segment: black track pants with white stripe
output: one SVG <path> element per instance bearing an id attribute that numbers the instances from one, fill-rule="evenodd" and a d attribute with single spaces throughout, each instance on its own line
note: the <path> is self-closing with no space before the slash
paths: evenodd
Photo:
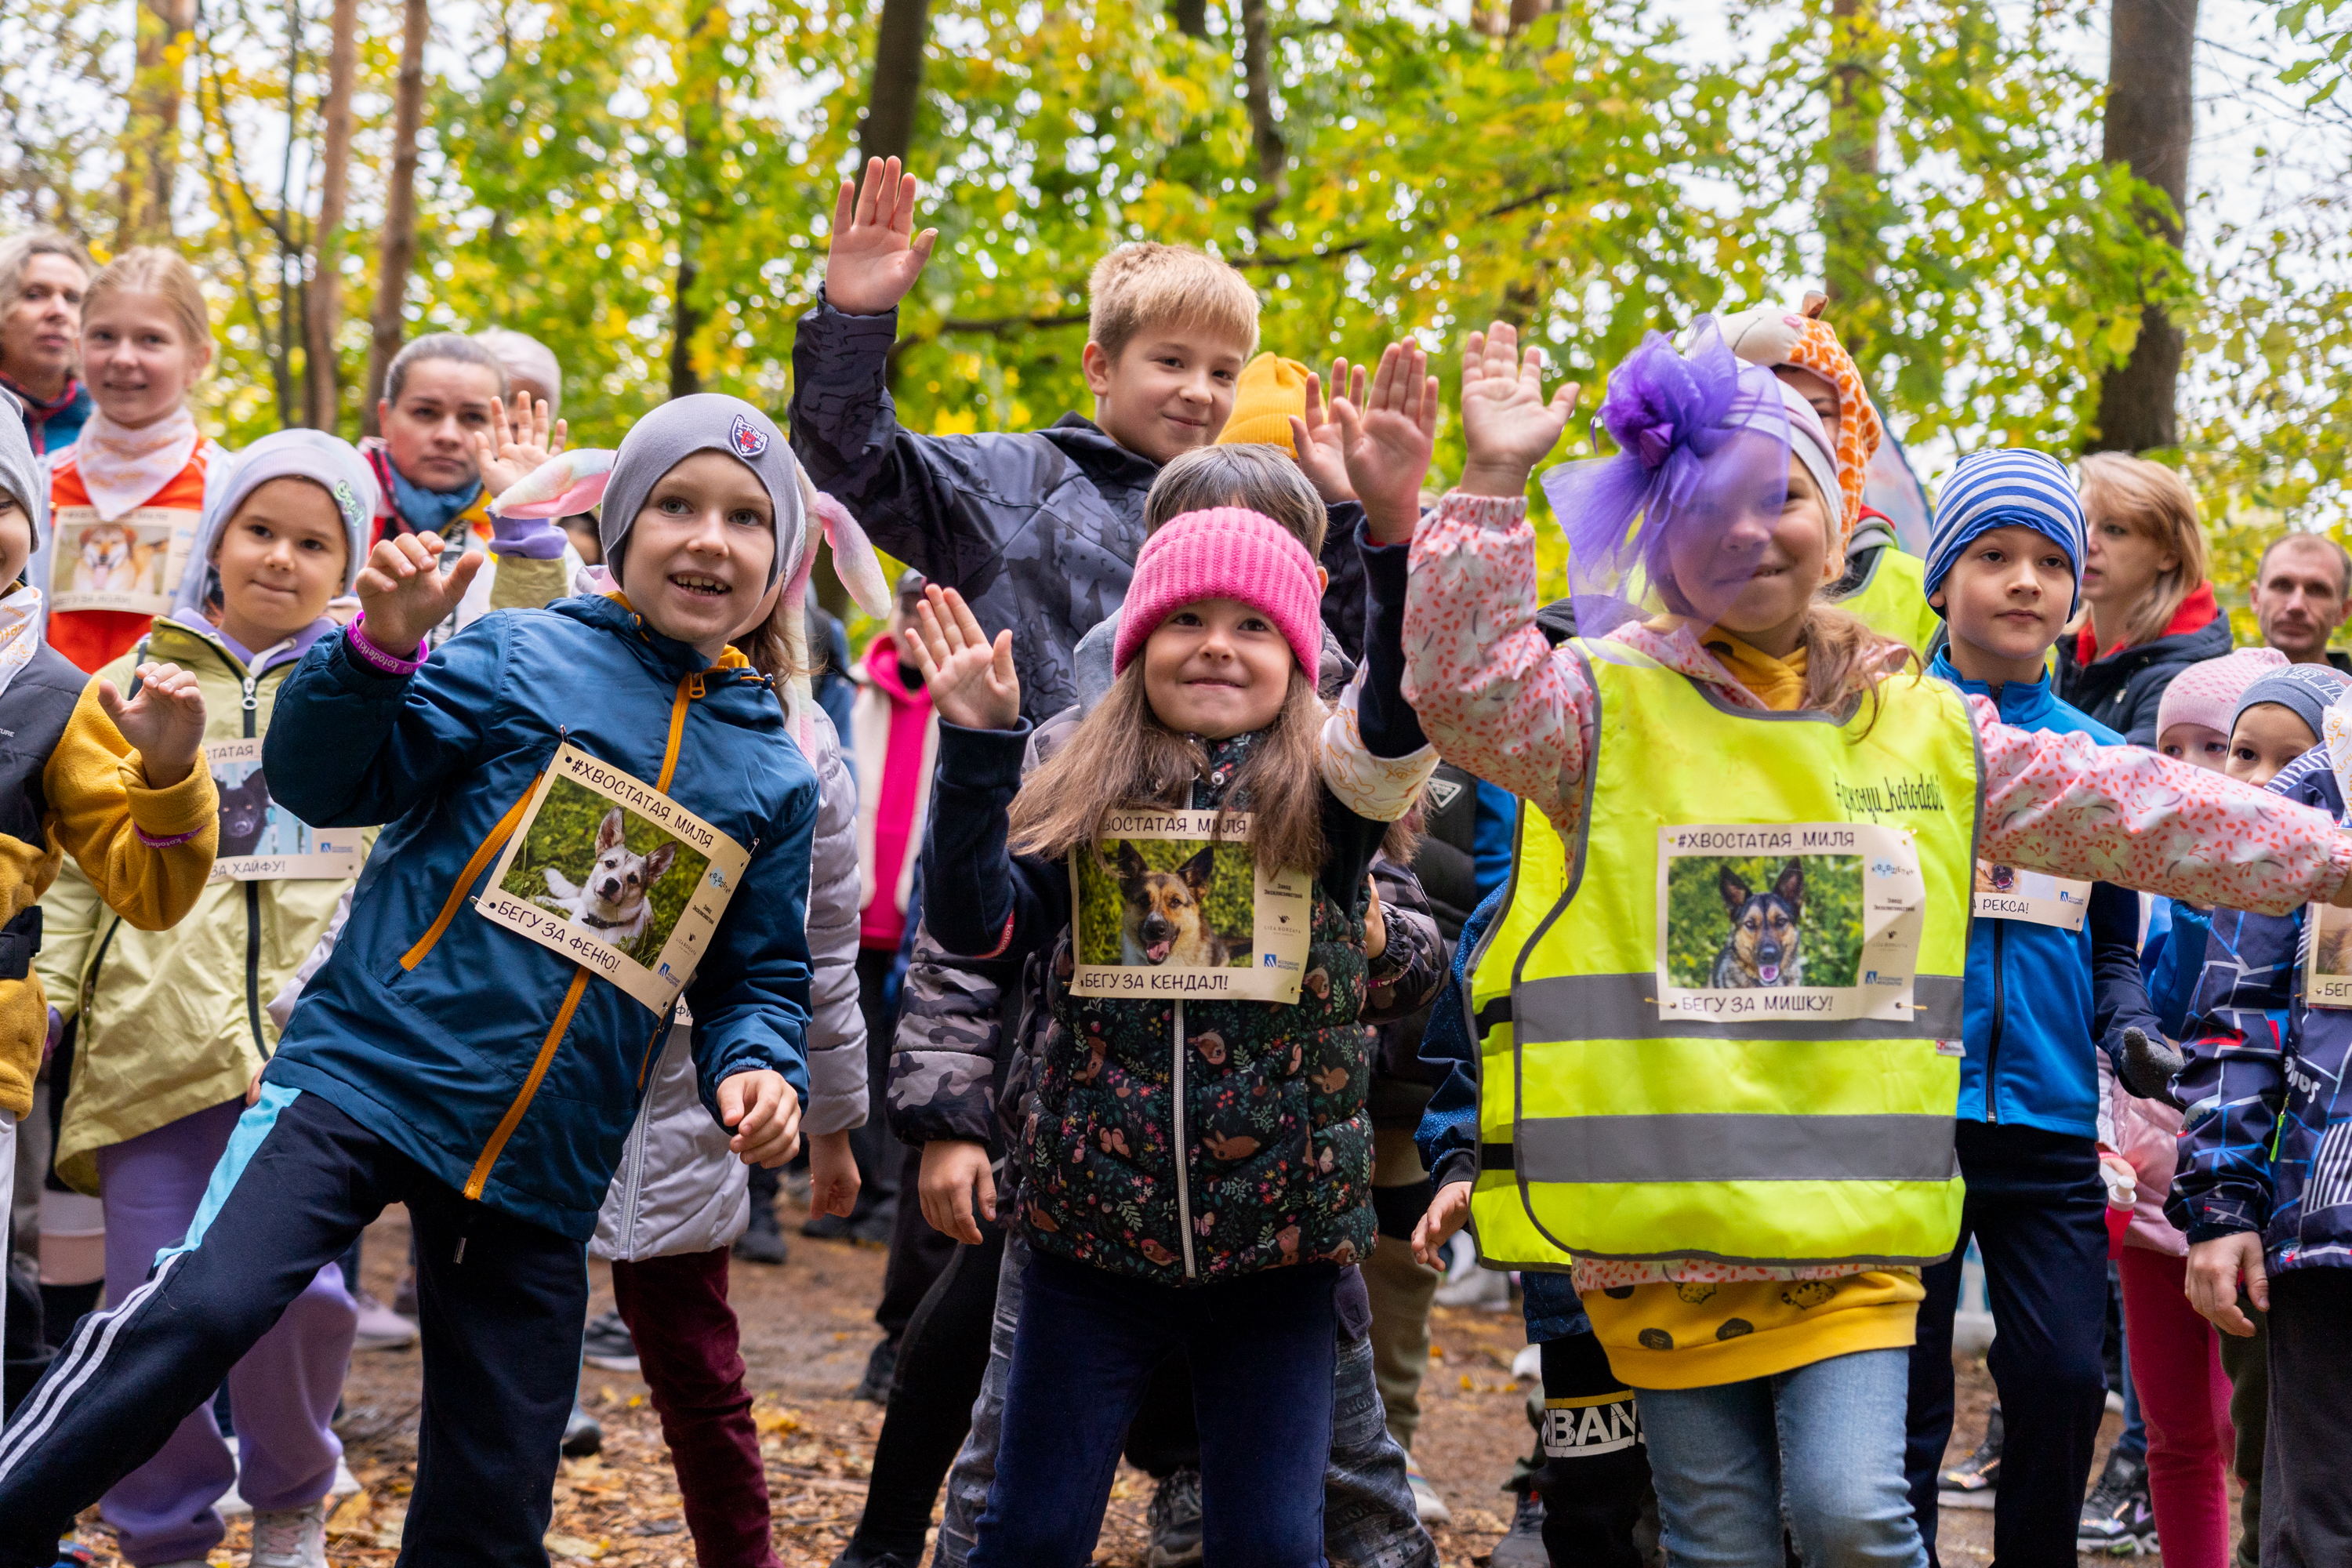
<path id="1" fill-rule="evenodd" d="M 317 1096 L 271 1088 L 240 1122 L 184 1247 L 165 1254 L 146 1283 L 121 1304 L 87 1318 L 0 1435 L 0 1568 L 55 1563 L 57 1541 L 78 1511 L 152 1456 L 304 1288 L 389 1203 L 405 1203 L 416 1237 L 425 1369 L 417 1473 L 400 1563 L 542 1563 L 560 1442 L 576 1389 L 587 1289 L 583 1245 L 472 1203 Z"/>

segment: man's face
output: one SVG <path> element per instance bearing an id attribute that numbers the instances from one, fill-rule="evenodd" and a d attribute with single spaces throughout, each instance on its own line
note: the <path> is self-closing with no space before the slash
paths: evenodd
<path id="1" fill-rule="evenodd" d="M 2347 607 L 2341 558 L 2333 545 L 2318 539 L 2292 537 L 2271 548 L 2252 596 L 2264 642 L 2297 662 L 2323 662 L 2329 636 L 2346 621 Z"/>

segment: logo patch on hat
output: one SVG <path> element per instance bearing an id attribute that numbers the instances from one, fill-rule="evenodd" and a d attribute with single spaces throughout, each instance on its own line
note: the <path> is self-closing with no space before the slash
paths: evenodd
<path id="1" fill-rule="evenodd" d="M 734 416 L 730 434 L 730 444 L 737 454 L 747 459 L 754 458 L 766 452 L 770 444 L 770 437 L 753 426 L 743 415 L 739 414 Z"/>

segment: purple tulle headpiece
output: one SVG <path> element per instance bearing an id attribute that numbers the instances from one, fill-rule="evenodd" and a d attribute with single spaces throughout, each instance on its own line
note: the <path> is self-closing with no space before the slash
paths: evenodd
<path id="1" fill-rule="evenodd" d="M 1570 545 L 1570 574 L 1573 595 L 1677 608 L 1657 587 L 1660 546 L 1675 529 L 1704 526 L 1733 501 L 1749 501 L 1759 485 L 1785 484 L 1789 437 L 1779 388 L 1770 371 L 1737 359 L 1711 317 L 1700 320 L 1687 353 L 1677 352 L 1664 333 L 1654 331 L 1613 371 L 1594 422 L 1619 447 L 1616 456 L 1561 465 L 1544 475 L 1543 485 Z"/>

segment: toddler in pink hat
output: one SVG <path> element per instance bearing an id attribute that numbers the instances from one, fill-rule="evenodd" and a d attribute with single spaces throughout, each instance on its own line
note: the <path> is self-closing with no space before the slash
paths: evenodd
<path id="1" fill-rule="evenodd" d="M 2235 712 L 2241 696 L 2255 680 L 2289 664 L 2286 656 L 2274 648 L 2240 648 L 2225 656 L 2199 662 L 2182 670 L 2168 686 L 2158 707 L 2157 745 L 2163 755 L 2221 772 L 2225 766 Z"/>

